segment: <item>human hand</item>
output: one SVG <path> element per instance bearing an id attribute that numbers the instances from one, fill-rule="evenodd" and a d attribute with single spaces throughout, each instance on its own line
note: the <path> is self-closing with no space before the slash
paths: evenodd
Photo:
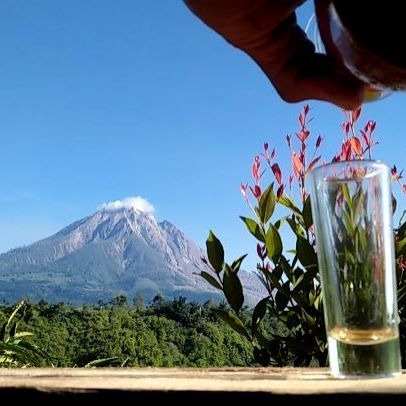
<path id="1" fill-rule="evenodd" d="M 189 9 L 210 27 L 226 39 L 231 44 L 247 53 L 260 67 L 272 83 L 281 98 L 288 102 L 296 102 L 308 99 L 315 99 L 327 101 L 346 109 L 355 109 L 361 105 L 364 95 L 364 88 L 361 82 L 346 71 L 330 56 L 315 52 L 315 47 L 297 23 L 295 9 L 306 1 L 304 0 L 184 0 Z"/>

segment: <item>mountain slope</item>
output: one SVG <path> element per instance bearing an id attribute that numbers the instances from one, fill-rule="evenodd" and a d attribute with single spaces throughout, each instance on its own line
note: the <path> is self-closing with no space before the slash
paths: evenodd
<path id="1" fill-rule="evenodd" d="M 139 293 L 147 300 L 151 300 L 157 293 L 166 297 L 183 296 L 195 300 L 220 299 L 221 295 L 207 284 L 197 273 L 206 269 L 201 259 L 203 251 L 181 231 L 168 221 L 158 223 L 154 216 L 133 208 L 122 207 L 117 209 L 103 209 L 86 218 L 73 223 L 52 236 L 26 247 L 16 249 L 0 255 L 0 300 L 12 302 L 25 297 L 33 300 L 66 301 L 77 304 L 86 303 L 95 303 L 100 300 L 106 301 L 120 294 L 124 294 L 130 299 Z M 248 300 L 252 303 L 265 295 L 255 275 L 241 272 L 244 286 L 248 294 Z"/>

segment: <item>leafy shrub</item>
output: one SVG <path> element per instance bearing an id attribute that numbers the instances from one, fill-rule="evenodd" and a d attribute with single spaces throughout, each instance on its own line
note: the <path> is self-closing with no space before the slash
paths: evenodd
<path id="1" fill-rule="evenodd" d="M 33 333 L 26 331 L 18 331 L 19 325 L 24 318 L 30 306 L 26 302 L 22 301 L 17 304 L 8 318 L 3 324 L 0 330 L 0 367 L 28 367 L 48 365 L 53 365 L 47 353 L 30 340 L 33 335 Z"/>
<path id="2" fill-rule="evenodd" d="M 256 361 L 263 365 L 283 366 L 287 365 L 304 366 L 314 365 L 325 366 L 327 361 L 327 346 L 322 304 L 322 297 L 309 195 L 305 186 L 306 174 L 318 164 L 326 162 L 318 153 L 324 138 L 319 135 L 311 146 L 311 133 L 308 127 L 309 119 L 309 108 L 307 104 L 299 114 L 299 130 L 294 136 L 286 136 L 292 164 L 292 174 L 285 180 L 279 165 L 275 160 L 275 149 L 270 150 L 269 145 L 265 143 L 262 153 L 255 157 L 252 167 L 253 183 L 241 185 L 241 193 L 252 213 L 252 217 L 241 217 L 248 231 L 257 241 L 257 262 L 256 273 L 269 294 L 255 305 L 251 320 L 244 320 L 240 314 L 244 301 L 244 293 L 238 273 L 246 254 L 230 264 L 224 261 L 224 249 L 217 237 L 211 231 L 206 243 L 208 259 L 202 259 L 211 268 L 211 272 L 202 272 L 201 276 L 214 287 L 222 291 L 229 306 L 227 310 L 218 310 L 218 315 L 234 329 L 251 343 Z M 351 112 L 345 112 L 345 120 L 342 126 L 344 136 L 340 152 L 332 158 L 332 162 L 358 159 L 372 159 L 372 149 L 377 143 L 374 138 L 376 123 L 370 119 L 358 133 L 355 126 L 361 113 L 361 109 Z M 406 308 L 406 287 L 400 282 L 404 279 L 406 266 L 406 223 L 402 218 L 399 225 L 395 230 L 396 254 L 398 278 L 399 310 L 402 322 L 400 328 L 402 338 L 406 340 L 405 316 Z M 294 247 L 286 247 L 281 237 L 281 228 L 287 224 L 296 242 Z M 278 320 L 283 332 L 273 330 L 265 332 L 263 321 L 266 315 Z M 403 176 L 394 165 L 391 171 L 394 180 L 400 183 Z M 264 181 L 266 173 L 271 175 L 271 182 Z M 397 201 L 393 199 L 394 210 Z"/>

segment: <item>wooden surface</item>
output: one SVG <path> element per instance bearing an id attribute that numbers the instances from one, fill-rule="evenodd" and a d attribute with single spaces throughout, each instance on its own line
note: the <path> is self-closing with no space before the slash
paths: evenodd
<path id="1" fill-rule="evenodd" d="M 0 369 L 0 399 L 20 400 L 25 399 L 46 403 L 79 400 L 87 401 L 104 399 L 131 400 L 209 400 L 220 399 L 253 400 L 288 398 L 309 398 L 322 399 L 329 398 L 386 397 L 406 399 L 406 373 L 396 378 L 349 380 L 333 379 L 325 369 L 296 369 L 246 368 L 214 369 L 112 368 L 107 369 Z"/>

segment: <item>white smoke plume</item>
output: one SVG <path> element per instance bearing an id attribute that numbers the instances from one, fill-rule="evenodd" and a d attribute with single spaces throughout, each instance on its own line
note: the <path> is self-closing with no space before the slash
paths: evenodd
<path id="1" fill-rule="evenodd" d="M 112 211 L 124 208 L 131 209 L 131 208 L 144 213 L 148 214 L 153 215 L 155 210 L 153 205 L 149 201 L 142 197 L 138 196 L 133 196 L 131 197 L 127 197 L 121 200 L 117 200 L 102 204 L 100 208 L 106 210 Z"/>

